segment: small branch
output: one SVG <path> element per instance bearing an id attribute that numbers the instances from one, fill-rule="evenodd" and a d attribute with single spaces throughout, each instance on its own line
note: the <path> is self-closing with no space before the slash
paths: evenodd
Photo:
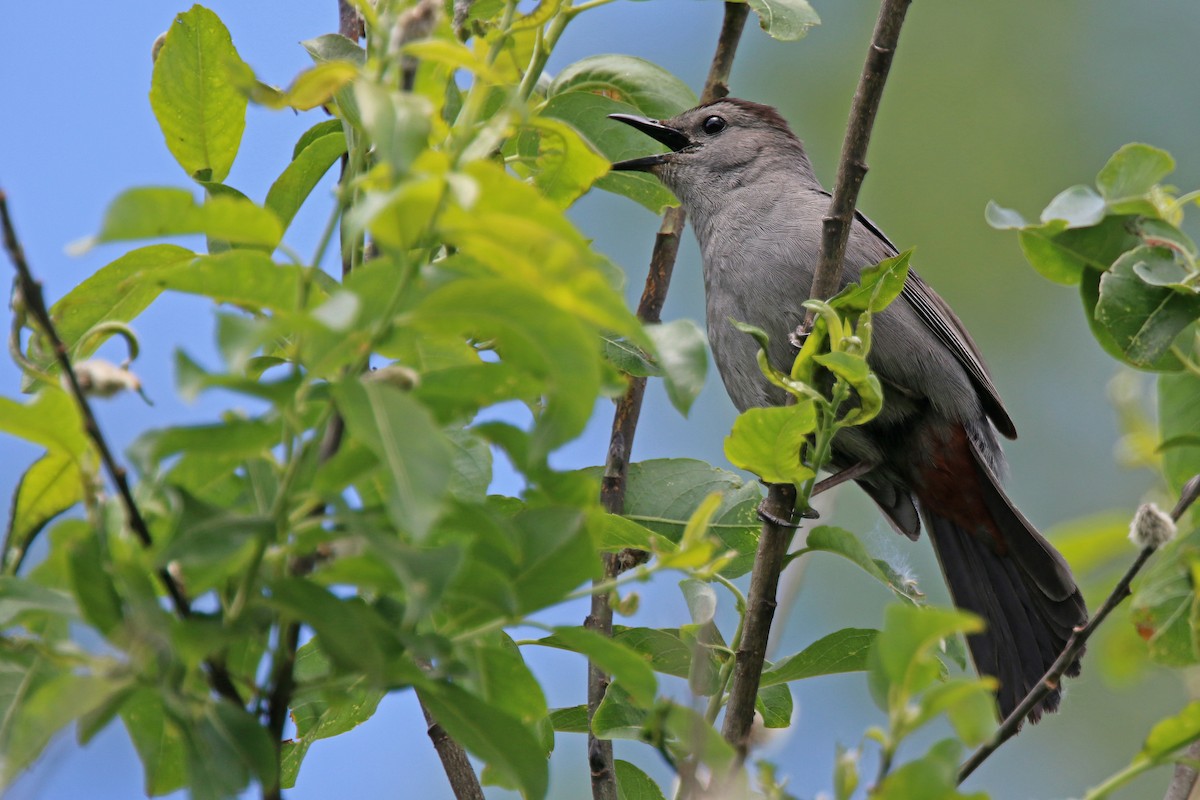
<path id="1" fill-rule="evenodd" d="M 66 382 L 66 387 L 78 406 L 86 433 L 99 455 L 104 468 L 113 484 L 124 507 L 130 528 L 143 547 L 153 548 L 153 540 L 145 520 L 133 497 L 125 469 L 116 460 L 101 430 L 71 362 L 68 350 L 51 318 L 43 296 L 41 284 L 35 279 L 27 262 L 10 215 L 5 192 L 0 188 L 0 224 L 3 230 L 4 247 L 17 272 L 19 287 L 27 312 L 49 342 Z M 210 685 L 220 694 L 240 706 L 245 704 L 225 667 L 213 659 L 206 662 Z M 178 617 L 187 619 L 191 613 L 189 602 L 177 581 L 163 568 L 156 572 L 167 592 Z"/>
<path id="2" fill-rule="evenodd" d="M 867 57 L 852 106 L 830 210 L 824 221 L 820 255 L 810 297 L 824 300 L 833 295 L 840 284 L 844 254 L 859 190 L 867 170 L 865 159 L 872 128 L 905 15 L 911 0 L 883 0 Z M 793 486 L 770 485 L 764 509 L 764 523 L 751 579 L 745 633 L 740 647 L 722 734 L 736 749 L 740 759 L 745 760 L 767 644 L 776 605 L 776 590 L 792 530 L 769 520 L 786 520 L 792 517 L 797 497 Z M 805 332 L 811 328 L 812 314 L 810 310 L 802 327 Z"/>
<path id="3" fill-rule="evenodd" d="M 639 419 L 646 386 L 646 378 L 633 377 L 615 412 L 601 493 L 602 504 L 609 513 L 623 514 L 628 463 Z M 687 217 L 682 207 L 666 210 L 656 236 L 644 289 L 636 314 L 645 325 L 659 323 Z M 728 95 L 728 82 L 737 48 L 748 14 L 748 6 L 741 2 L 725 2 L 721 31 L 701 96 L 701 103 Z M 598 739 L 588 730 L 588 751 L 593 800 L 615 800 L 617 793 L 611 741 Z M 607 591 L 594 594 L 585 627 L 611 637 L 612 610 Z M 588 666 L 588 714 L 589 724 L 605 694 L 609 683 L 608 675 L 592 663 Z M 611 580 L 623 571 L 645 560 L 645 554 L 629 551 L 619 554 L 604 554 L 603 559 L 605 580 Z"/>
<path id="4" fill-rule="evenodd" d="M 1096 614 L 1082 627 L 1073 632 L 1062 652 L 1036 686 L 1031 690 L 1017 707 L 1001 724 L 991 739 L 977 750 L 960 766 L 957 783 L 961 783 L 1001 746 L 1018 732 L 1026 717 L 1050 692 L 1056 690 L 1064 673 L 1083 651 L 1087 641 L 1113 610 L 1129 595 L 1131 582 L 1156 550 L 1153 545 L 1141 550 L 1130 567 L 1112 591 Z M 1184 486 L 1180 499 L 1171 513 L 1172 520 L 1178 521 L 1200 494 L 1200 475 L 1196 475 Z"/>
<path id="5" fill-rule="evenodd" d="M 356 42 L 365 36 L 364 23 L 356 8 L 346 0 L 338 0 L 339 25 L 338 32 L 342 35 Z"/>
<path id="6" fill-rule="evenodd" d="M 428 726 L 427 733 L 438 754 L 457 800 L 484 800 L 484 795 L 479 781 L 465 751 L 460 744 L 449 735 L 436 720 L 422 701 L 421 708 Z"/>
<path id="7" fill-rule="evenodd" d="M 271 679 L 272 690 L 268 702 L 268 717 L 267 726 L 270 739 L 276 751 L 277 764 L 282 757 L 283 732 L 294 688 L 294 667 L 299 640 L 300 624 L 292 620 L 280 628 L 279 639 L 273 659 L 273 673 Z M 277 778 L 273 786 L 263 786 L 263 800 L 283 800 L 277 772 Z"/>
<path id="8" fill-rule="evenodd" d="M 898 40 L 901 27 L 911 0 L 883 0 L 866 61 L 853 101 L 829 212 L 824 219 L 820 256 L 810 295 L 814 299 L 829 299 L 840 287 L 843 260 L 860 188 L 867 172 L 866 155 L 873 126 Z M 810 310 L 806 318 L 806 330 L 811 323 L 814 312 Z"/>
<path id="9" fill-rule="evenodd" d="M 1195 741 L 1184 752 L 1182 760 L 1176 764 L 1171 782 L 1164 796 L 1164 800 L 1189 800 L 1195 787 L 1200 774 L 1194 765 L 1200 758 L 1200 741 Z"/>

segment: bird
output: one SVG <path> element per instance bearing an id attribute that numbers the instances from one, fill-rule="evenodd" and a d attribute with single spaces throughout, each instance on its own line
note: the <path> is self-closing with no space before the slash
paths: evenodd
<path id="1" fill-rule="evenodd" d="M 985 629 L 966 638 L 976 670 L 997 680 L 996 699 L 1000 715 L 1006 719 L 1043 677 L 1065 647 L 1073 631 L 1087 622 L 1087 609 L 1067 562 L 1014 505 L 1001 486 L 1006 467 L 998 435 L 1013 439 L 1017 432 L 975 342 L 945 301 L 911 268 L 900 296 L 874 318 L 868 363 L 883 387 L 884 405 L 878 416 L 864 425 L 841 429 L 832 443 L 831 468 L 854 477 L 896 531 L 914 541 L 926 529 L 955 605 L 984 618 Z M 757 341 L 734 327 L 732 320 L 757 326 L 769 334 L 768 361 L 787 372 L 797 352 L 790 333 L 803 321 L 819 254 L 823 220 L 831 197 L 818 180 L 803 145 L 775 107 L 727 96 L 660 121 L 628 114 L 609 115 L 665 145 L 668 151 L 614 163 L 611 169 L 651 173 L 675 194 L 691 221 L 702 255 L 707 330 L 714 362 L 737 410 L 784 404 L 786 393 L 765 378 L 756 360 Z M 858 281 L 862 270 L 897 254 L 897 248 L 869 218 L 856 212 L 846 248 L 842 284 Z M 1059 706 L 1062 688 L 1055 687 L 1027 716 L 1033 722 Z M 1081 671 L 1076 657 L 1064 674 L 1074 677 Z"/>

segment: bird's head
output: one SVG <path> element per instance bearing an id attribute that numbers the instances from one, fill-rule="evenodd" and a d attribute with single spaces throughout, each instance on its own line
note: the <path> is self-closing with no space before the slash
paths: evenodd
<path id="1" fill-rule="evenodd" d="M 773 107 L 734 98 L 724 98 L 686 111 L 670 119 L 660 121 L 624 114 L 612 114 L 610 118 L 632 126 L 668 147 L 670 151 L 614 163 L 612 169 L 650 172 L 658 177 L 688 205 L 693 192 L 717 191 L 758 179 L 764 170 L 799 170 L 809 176 L 813 173 L 801 144 L 782 117 Z"/>

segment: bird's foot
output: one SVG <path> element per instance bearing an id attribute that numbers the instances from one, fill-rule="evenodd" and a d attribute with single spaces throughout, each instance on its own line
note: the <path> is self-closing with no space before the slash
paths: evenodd
<path id="1" fill-rule="evenodd" d="M 758 505 L 757 513 L 760 520 L 782 527 L 793 529 L 797 529 L 800 525 L 792 520 L 797 519 L 809 520 L 819 519 L 819 514 L 811 507 L 794 511 L 791 518 L 786 520 L 767 509 L 766 505 L 767 501 L 765 500 Z"/>

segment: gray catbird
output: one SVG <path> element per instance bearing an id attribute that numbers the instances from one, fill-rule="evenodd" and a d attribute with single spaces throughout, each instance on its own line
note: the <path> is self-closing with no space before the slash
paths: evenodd
<path id="1" fill-rule="evenodd" d="M 1086 607 L 1064 559 L 1016 509 L 999 484 L 1005 463 L 996 433 L 1015 438 L 1015 429 L 973 341 L 946 303 L 911 270 L 901 296 L 875 318 L 869 363 L 884 386 L 885 402 L 881 414 L 867 425 L 843 430 L 833 442 L 833 469 L 854 469 L 859 483 L 898 532 L 916 540 L 923 519 L 956 604 L 985 618 L 986 630 L 967 639 L 978 670 L 999 680 L 997 697 L 1001 714 L 1007 716 L 1054 662 L 1074 628 L 1087 622 Z M 762 327 L 771 336 L 770 361 L 786 371 L 797 353 L 788 336 L 803 319 L 819 251 L 823 215 L 827 213 L 831 196 L 821 188 L 801 143 L 773 107 L 727 97 L 660 122 L 627 115 L 612 115 L 671 148 L 669 152 L 616 163 L 612 169 L 650 171 L 675 193 L 692 220 L 702 253 L 709 337 L 716 364 L 736 408 L 782 404 L 785 395 L 764 378 L 756 364 L 756 340 L 732 327 L 730 319 Z M 896 254 L 896 248 L 866 216 L 856 216 L 846 249 L 843 284 L 857 280 L 861 269 Z M 1033 720 L 1058 706 L 1057 689 L 1030 715 Z M 1078 675 L 1078 660 L 1066 673 Z"/>

